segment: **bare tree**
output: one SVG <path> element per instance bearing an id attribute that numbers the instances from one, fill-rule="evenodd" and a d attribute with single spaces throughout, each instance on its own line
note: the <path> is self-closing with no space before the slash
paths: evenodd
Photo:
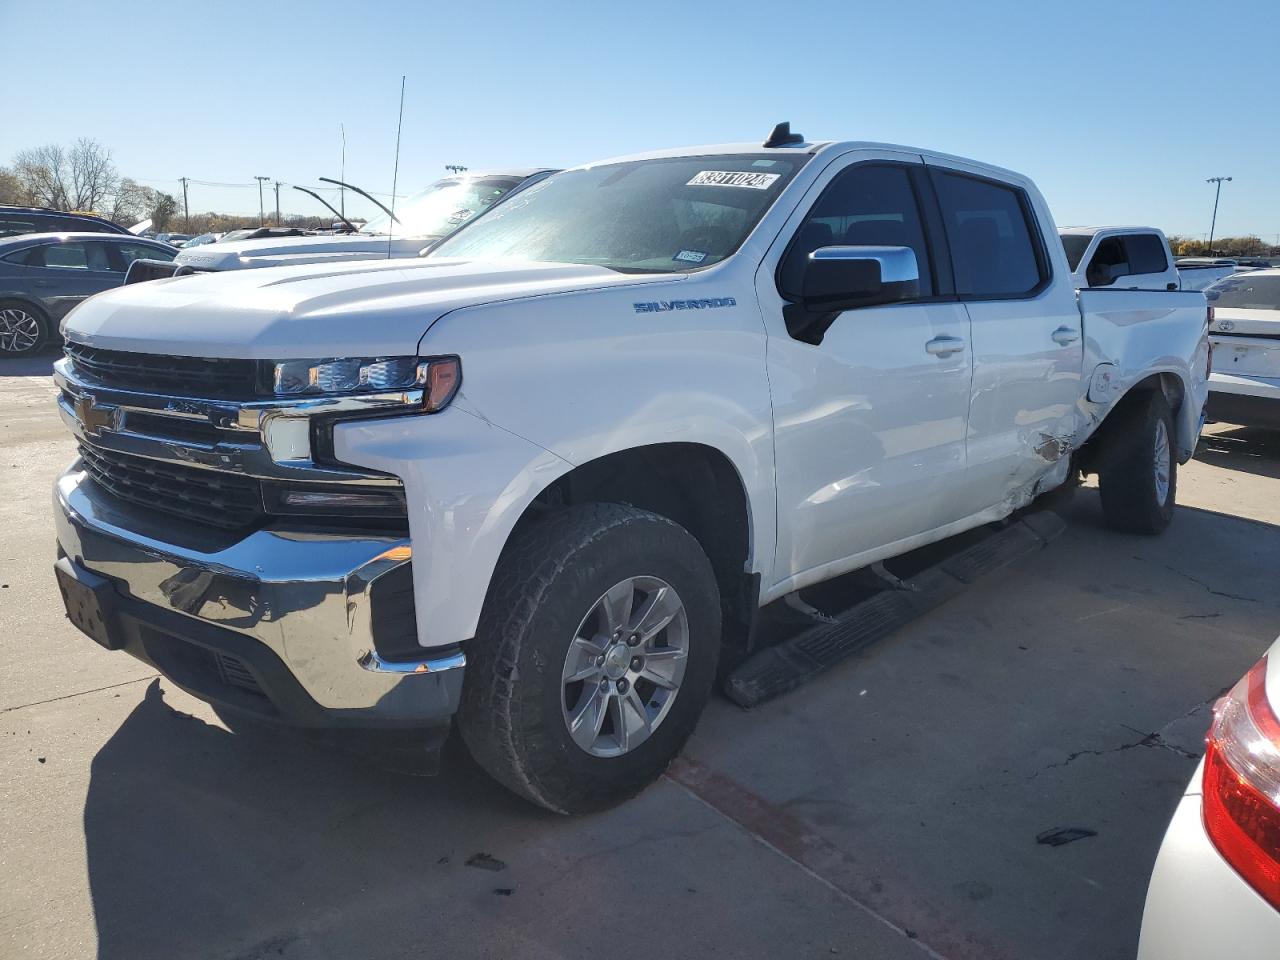
<path id="1" fill-rule="evenodd" d="M 15 157 L 12 170 L 32 203 L 61 210 L 69 209 L 67 164 L 65 152 L 57 144 L 48 144 L 43 146 L 21 151 Z"/>
<path id="2" fill-rule="evenodd" d="M 114 222 L 127 226 L 137 223 L 149 215 L 155 204 L 155 190 L 144 186 L 127 177 L 119 180 L 104 214 Z"/>
<path id="3" fill-rule="evenodd" d="M 93 139 L 81 137 L 77 140 L 69 152 L 69 169 L 71 185 L 70 196 L 73 210 L 94 211 L 115 191 L 119 177 L 111 158 L 111 151 Z"/>

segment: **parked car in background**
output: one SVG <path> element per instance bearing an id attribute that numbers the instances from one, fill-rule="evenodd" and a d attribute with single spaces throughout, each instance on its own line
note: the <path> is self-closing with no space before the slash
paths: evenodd
<path id="1" fill-rule="evenodd" d="M 423 192 L 395 206 L 394 219 L 388 214 L 374 219 L 355 232 L 343 234 L 314 234 L 302 237 L 251 239 L 233 242 L 227 239 L 178 256 L 174 262 L 175 267 L 186 265 L 200 272 L 349 260 L 412 257 L 498 205 L 515 192 L 544 178 L 550 171 L 546 169 L 525 169 L 484 173 L 471 173 L 443 178 Z"/>
<path id="2" fill-rule="evenodd" d="M 1173 816 L 1156 861 L 1148 890 L 1141 927 L 1138 960 L 1199 960 L 1224 956 L 1236 960 L 1273 960 L 1280 955 L 1280 644 L 1278 640 L 1255 666 L 1215 705 L 1204 757 Z"/>
<path id="3" fill-rule="evenodd" d="M 1180 290 L 1180 283 L 1167 240 L 1161 231 L 1153 227 L 1106 226 L 1102 227 L 1062 227 L 1059 233 L 1077 289 L 1108 287 L 1119 289 Z"/>
<path id="4" fill-rule="evenodd" d="M 100 233 L 31 234 L 0 240 L 0 357 L 9 357 L 36 352 L 56 334 L 58 323 L 69 310 L 91 295 L 123 284 L 129 265 L 137 259 L 172 259 L 175 254 L 173 247 L 123 232 L 122 236 Z"/>
<path id="5" fill-rule="evenodd" d="M 694 728 L 722 664 L 750 652 L 760 608 L 809 586 L 1006 517 L 1083 472 L 1098 473 L 1103 516 L 1117 529 L 1156 535 L 1174 518 L 1178 469 L 1195 451 L 1207 387 L 1207 304 L 1199 292 L 1076 289 L 1046 203 L 1029 178 L 992 166 L 907 146 L 806 141 L 780 124 L 765 142 L 657 151 L 555 173 L 453 235 L 425 257 L 159 279 L 90 300 L 64 323 L 66 356 L 54 366 L 59 408 L 82 453 L 57 486 L 58 576 L 71 620 L 101 645 L 138 656 L 220 710 L 317 728 L 416 729 L 422 754 L 438 750 L 454 718 L 475 759 L 499 781 L 534 802 L 564 813 L 599 809 L 634 794 L 662 771 Z M 129 413 L 102 427 L 112 408 Z"/>
<path id="6" fill-rule="evenodd" d="M 67 231 L 131 235 L 128 230 L 101 217 L 90 214 L 59 211 L 50 208 L 0 205 L 0 238 L 25 234 Z"/>
<path id="7" fill-rule="evenodd" d="M 1181 288 L 1192 290 L 1203 290 L 1212 284 L 1236 273 L 1239 268 L 1235 260 L 1227 258 L 1180 258 L 1174 263 L 1179 275 Z"/>
<path id="8" fill-rule="evenodd" d="M 176 248 L 181 248 L 185 243 L 191 239 L 190 235 L 179 233 L 160 233 L 155 236 L 156 240 L 166 243 Z"/>
<path id="9" fill-rule="evenodd" d="M 219 242 L 228 242 L 269 238 L 301 237 L 313 235 L 317 232 L 297 227 L 269 227 L 263 226 L 256 228 L 242 228 L 226 232 L 221 237 Z"/>
<path id="10" fill-rule="evenodd" d="M 183 249 L 219 242 L 225 234 L 211 232 L 198 235 L 182 244 Z"/>
<path id="11" fill-rule="evenodd" d="M 1239 273 L 1212 284 L 1204 292 L 1214 315 L 1210 327 L 1210 339 L 1214 349 L 1207 414 L 1211 419 L 1251 426 L 1280 427 L 1280 269 L 1270 268 Z"/>

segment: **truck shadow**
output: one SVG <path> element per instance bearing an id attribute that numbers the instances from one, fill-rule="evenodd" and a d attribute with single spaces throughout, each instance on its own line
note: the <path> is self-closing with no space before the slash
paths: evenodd
<path id="1" fill-rule="evenodd" d="M 235 735 L 166 704 L 159 681 L 152 681 L 142 701 L 93 759 L 84 816 L 89 879 L 101 958 L 243 957 L 316 955 L 299 924 L 342 912 L 352 926 L 362 928 L 360 903 L 371 898 L 384 907 L 415 899 L 420 910 L 424 886 L 446 894 L 456 879 L 473 880 L 480 871 L 463 866 L 470 856 L 503 848 L 494 826 L 551 819 L 492 784 L 460 750 L 447 750 L 440 778 L 419 778 L 383 771 L 346 754 L 311 745 L 296 735 L 269 730 Z M 365 928 L 360 935 L 375 943 L 376 933 Z"/>
<path id="2" fill-rule="evenodd" d="M 1280 430 L 1245 427 L 1224 427 L 1215 432 L 1203 434 L 1195 455 L 1196 460 L 1216 466 L 1261 476 L 1280 479 Z"/>

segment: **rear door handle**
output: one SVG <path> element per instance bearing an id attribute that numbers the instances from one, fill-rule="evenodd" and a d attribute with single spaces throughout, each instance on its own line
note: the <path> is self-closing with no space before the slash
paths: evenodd
<path id="1" fill-rule="evenodd" d="M 1054 330 L 1051 335 L 1052 339 L 1061 346 L 1067 346 L 1079 339 L 1079 333 L 1075 329 L 1068 326 L 1062 326 Z"/>
<path id="2" fill-rule="evenodd" d="M 946 335 L 942 335 L 932 339 L 925 344 L 925 349 L 929 354 L 942 358 L 948 357 L 965 349 L 965 341 L 960 338 Z"/>

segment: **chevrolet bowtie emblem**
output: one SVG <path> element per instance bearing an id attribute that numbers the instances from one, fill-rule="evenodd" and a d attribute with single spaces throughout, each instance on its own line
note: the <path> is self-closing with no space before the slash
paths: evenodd
<path id="1" fill-rule="evenodd" d="M 89 394 L 83 394 L 77 398 L 74 404 L 74 411 L 77 418 L 82 425 L 86 435 L 92 436 L 104 430 L 117 430 L 119 408 L 115 406 L 106 404 L 98 404 L 93 396 Z"/>

